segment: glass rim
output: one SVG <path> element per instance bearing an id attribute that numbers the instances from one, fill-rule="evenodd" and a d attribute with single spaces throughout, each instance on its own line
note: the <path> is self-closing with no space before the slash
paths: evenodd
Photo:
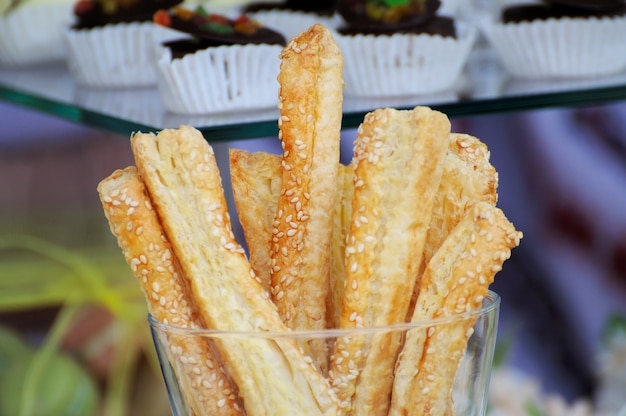
<path id="1" fill-rule="evenodd" d="M 265 338 L 269 339 L 282 338 L 336 338 L 361 334 L 403 331 L 414 329 L 426 329 L 433 326 L 465 320 L 488 314 L 500 305 L 501 297 L 495 292 L 489 289 L 484 298 L 482 306 L 472 310 L 423 321 L 400 323 L 381 326 L 354 328 L 332 328 L 316 330 L 259 331 L 240 331 L 182 327 L 156 321 L 152 315 L 148 313 L 148 321 L 151 328 L 173 334 L 192 336 L 220 337 Z"/>

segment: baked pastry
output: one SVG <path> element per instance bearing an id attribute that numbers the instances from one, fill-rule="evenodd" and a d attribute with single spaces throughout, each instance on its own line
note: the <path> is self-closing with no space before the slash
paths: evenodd
<path id="1" fill-rule="evenodd" d="M 519 245 L 522 236 L 507 219 L 503 212 L 492 203 L 481 201 L 465 211 L 463 217 L 446 238 L 429 262 L 421 282 L 421 287 L 415 311 L 411 318 L 412 322 L 422 322 L 432 319 L 445 317 L 474 310 L 480 307 L 490 285 L 506 260 L 510 257 L 511 249 Z M 409 414 L 424 415 L 452 415 L 450 409 L 454 408 L 452 394 L 454 378 L 476 319 L 469 315 L 466 320 L 408 331 L 407 336 L 395 367 L 390 415 L 396 416 Z"/>
<path id="2" fill-rule="evenodd" d="M 340 320 L 340 328 L 378 327 L 405 321 L 408 312 L 436 194 L 443 170 L 443 162 L 448 146 L 450 123 L 444 114 L 422 107 L 410 110 L 379 109 L 367 114 L 358 131 L 354 147 L 354 192 L 350 227 L 346 240 L 345 260 L 346 268 L 346 283 Z M 359 337 L 337 339 L 332 355 L 329 376 L 346 414 L 387 415 L 393 376 L 393 367 L 400 345 L 399 334 L 383 333 L 367 341 Z"/>
<path id="3" fill-rule="evenodd" d="M 272 297 L 285 323 L 292 329 L 325 329 L 331 266 L 330 262 L 334 206 L 338 195 L 337 189 L 342 113 L 343 57 L 329 30 L 320 24 L 316 24 L 289 42 L 281 54 L 279 81 L 279 136 L 284 150 L 281 162 L 282 185 L 272 231 L 271 269 Z M 313 358 L 322 370 L 326 368 L 327 347 L 322 341 L 321 345 L 310 345 Z"/>
<path id="4" fill-rule="evenodd" d="M 482 29 L 506 68 L 514 77 L 525 78 L 551 78 L 600 76 L 619 72 L 626 68 L 626 57 L 622 41 L 626 36 L 626 3 L 622 0 L 610 0 L 595 2 L 580 0 L 550 0 L 542 3 L 516 4 L 503 8 L 497 20 L 484 22 Z"/>
<path id="5" fill-rule="evenodd" d="M 64 29 L 71 24 L 73 0 L 8 0 L 0 3 L 0 66 L 21 66 L 63 62 L 66 57 L 66 51 L 63 36 Z"/>
<path id="6" fill-rule="evenodd" d="M 78 84 L 90 87 L 134 87 L 156 85 L 154 42 L 167 35 L 165 31 L 152 23 L 152 16 L 159 8 L 168 7 L 181 3 L 181 0 L 79 0 L 74 5 L 75 20 L 72 26 L 66 30 L 65 35 L 68 51 L 68 66 Z"/>
<path id="7" fill-rule="evenodd" d="M 271 248 L 272 224 L 277 208 L 282 182 L 280 169 L 281 159 L 279 155 L 262 152 L 251 153 L 241 149 L 229 149 L 229 155 L 230 175 L 235 205 L 247 245 L 251 266 L 254 270 L 257 278 L 264 288 L 269 293 L 271 285 Z"/>
<path id="8" fill-rule="evenodd" d="M 280 64 L 279 55 L 286 42 L 283 36 L 244 15 L 233 19 L 209 12 L 201 5 L 192 10 L 181 8 L 160 11 L 154 15 L 154 22 L 177 32 L 177 36 L 159 45 L 156 65 L 158 74 L 158 89 L 165 107 L 172 113 L 185 114 L 201 114 L 227 112 L 236 110 L 269 108 L 278 105 L 277 93 L 278 85 L 276 80 Z"/>
<path id="9" fill-rule="evenodd" d="M 131 138 L 131 146 L 138 170 L 147 188 L 166 235 L 171 242 L 173 254 L 179 259 L 182 270 L 190 281 L 191 291 L 207 327 L 213 329 L 248 333 L 257 332 L 278 333 L 288 331 L 271 300 L 258 282 L 241 246 L 235 240 L 231 227 L 220 175 L 213 150 L 199 131 L 189 126 L 182 126 L 178 129 L 166 129 L 156 134 L 138 133 Z M 215 342 L 228 372 L 238 387 L 248 414 L 281 414 L 336 415 L 338 404 L 329 383 L 303 353 L 292 337 L 256 337 L 251 334 L 244 340 L 240 337 L 216 337 Z M 258 386 L 272 386 L 266 390 Z"/>
<path id="10" fill-rule="evenodd" d="M 345 96 L 370 97 L 390 97 L 424 95 L 442 92 L 453 87 L 460 75 L 476 37 L 476 29 L 450 17 L 438 15 L 439 0 L 429 0 L 425 2 L 406 1 L 404 5 L 386 6 L 384 2 L 372 0 L 345 0 L 338 3 L 338 12 L 345 22 L 337 27 L 337 40 L 345 56 Z"/>
<path id="11" fill-rule="evenodd" d="M 246 14 L 265 25 L 272 27 L 284 35 L 287 40 L 291 39 L 315 24 L 318 23 L 330 28 L 336 24 L 335 5 L 336 1 L 332 0 L 313 1 L 301 0 L 286 0 L 281 2 L 253 2 L 246 5 L 243 10 Z"/>
<path id="12" fill-rule="evenodd" d="M 191 293 L 188 281 L 165 233 L 143 182 L 134 166 L 115 171 L 98 184 L 98 193 L 112 233 L 116 238 L 124 256 L 144 293 L 150 314 L 158 322 L 184 328 L 202 328 L 206 327 Z M 167 341 L 169 357 L 187 404 L 195 415 L 243 415 L 243 404 L 237 394 L 237 390 L 215 354 L 211 342 L 207 339 L 172 333 Z"/>
<path id="13" fill-rule="evenodd" d="M 346 22 L 337 30 L 343 34 L 385 34 L 404 33 L 440 35 L 446 37 L 456 37 L 456 32 L 452 18 L 440 16 L 436 13 L 441 4 L 439 0 L 414 1 L 401 2 L 397 5 L 390 5 L 384 2 L 353 0 L 341 0 L 338 6 L 338 12 Z"/>

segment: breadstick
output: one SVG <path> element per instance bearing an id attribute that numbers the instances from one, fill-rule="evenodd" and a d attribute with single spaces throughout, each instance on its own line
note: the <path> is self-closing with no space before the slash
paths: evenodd
<path id="1" fill-rule="evenodd" d="M 270 288 L 270 266 L 271 262 L 270 247 L 272 224 L 277 207 L 282 181 L 280 174 L 280 156 L 264 152 L 250 152 L 238 149 L 229 149 L 231 181 L 235 205 L 247 244 L 251 266 L 265 289 L 269 292 Z"/>
<path id="2" fill-rule="evenodd" d="M 433 206 L 433 212 L 424 247 L 421 264 L 418 276 L 422 276 L 427 264 L 450 232 L 460 221 L 467 209 L 477 202 L 482 201 L 491 202 L 494 206 L 497 201 L 498 174 L 489 160 L 490 156 L 487 146 L 477 138 L 466 134 L 452 133 L 448 151 L 444 161 L 444 166 L 441 182 Z M 418 280 L 415 287 L 408 318 L 412 315 L 419 291 L 420 285 Z"/>
<path id="3" fill-rule="evenodd" d="M 142 181 L 134 166 L 118 170 L 100 182 L 97 189 L 111 230 L 145 295 L 149 311 L 157 322 L 167 323 L 182 327 L 199 328 L 203 326 L 201 318 L 177 259 L 172 253 L 171 246 L 163 231 Z M 192 411 L 197 415 L 243 415 L 243 406 L 237 395 L 237 391 L 212 352 L 206 340 L 182 335 L 172 335 L 166 342 L 168 346 L 168 353 L 181 387 L 181 393 Z"/>
<path id="4" fill-rule="evenodd" d="M 220 175 L 212 148 L 197 129 L 187 126 L 160 131 L 158 135 L 137 133 L 131 139 L 131 146 L 137 166 L 182 269 L 191 282 L 191 289 L 206 325 L 213 329 L 229 331 L 278 332 L 287 330 L 273 304 L 257 280 L 243 250 L 236 241 L 232 232 Z M 269 338 L 251 335 L 246 337 L 216 337 L 215 342 L 231 376 L 237 385 L 247 413 L 257 415 L 284 414 L 333 415 L 337 413 L 337 401 L 327 381 L 311 363 L 311 359 L 302 353 L 293 338 Z"/>
<path id="5" fill-rule="evenodd" d="M 330 288 L 331 246 L 334 207 L 336 202 L 342 108 L 342 79 L 343 57 L 329 30 L 317 23 L 293 39 L 282 51 L 279 75 L 279 135 L 284 151 L 282 158 L 282 188 L 272 230 L 272 297 L 284 322 L 292 329 L 326 329 L 327 308 L 326 303 Z M 327 345 L 323 343 L 310 345 L 312 357 L 323 371 L 327 366 Z"/>
<path id="6" fill-rule="evenodd" d="M 423 266 L 422 270 L 450 232 L 458 223 L 464 215 L 467 209 L 479 201 L 486 201 L 495 205 L 497 201 L 498 174 L 489 160 L 490 156 L 487 146 L 477 138 L 466 134 L 452 133 L 448 153 L 444 161 L 444 170 L 440 186 L 435 198 L 432 217 L 426 240 L 422 262 Z"/>
<path id="7" fill-rule="evenodd" d="M 443 170 L 443 161 L 448 145 L 450 122 L 444 114 L 421 106 L 411 110 L 378 109 L 366 115 L 358 131 L 354 147 L 354 192 L 351 221 L 346 250 L 346 286 L 340 322 L 342 327 L 373 327 L 403 322 L 407 314 L 435 197 Z M 346 414 L 386 415 L 390 397 L 393 366 L 400 343 L 394 335 L 383 334 L 367 343 L 356 338 L 340 338 L 336 344 L 331 363 L 330 377 Z"/>
<path id="8" fill-rule="evenodd" d="M 490 285 L 506 259 L 510 257 L 511 249 L 518 245 L 522 236 L 508 220 L 500 209 L 487 202 L 479 202 L 468 210 L 461 221 L 448 236 L 429 262 L 422 279 L 420 292 L 412 320 L 416 322 L 469 311 L 480 307 Z M 430 415 L 437 416 L 454 414 L 451 392 L 457 368 L 465 350 L 475 319 L 469 319 L 443 326 L 409 331 L 396 365 L 390 415 Z"/>

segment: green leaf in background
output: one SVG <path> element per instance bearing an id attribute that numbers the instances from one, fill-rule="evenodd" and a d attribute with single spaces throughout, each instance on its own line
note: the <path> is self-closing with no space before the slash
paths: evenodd
<path id="1" fill-rule="evenodd" d="M 546 416 L 545 414 L 534 401 L 533 401 L 528 400 L 524 405 L 524 407 L 527 412 L 528 416 Z"/>
<path id="2" fill-rule="evenodd" d="M 0 382 L 5 372 L 8 371 L 9 366 L 15 361 L 20 359 L 24 356 L 28 356 L 31 352 L 25 348 L 24 344 L 18 333 L 8 328 L 0 326 Z"/>
<path id="3" fill-rule="evenodd" d="M 133 372 L 140 357 L 145 354 L 158 373 L 158 364 L 152 346 L 149 332 L 145 330 L 147 309 L 143 294 L 117 247 L 107 252 L 107 248 L 96 248 L 90 252 L 83 249 L 70 249 L 29 235 L 0 235 L 0 276 L 9 276 L 0 280 L 0 312 L 14 312 L 54 305 L 61 307 L 43 342 L 35 347 L 21 345 L 22 355 L 15 353 L 19 340 L 10 333 L 0 333 L 0 416 L 122 416 L 127 414 L 132 396 Z M 60 350 L 61 342 L 71 328 L 79 310 L 86 305 L 95 305 L 106 308 L 115 318 L 115 332 L 110 340 L 116 345 L 110 364 L 113 371 L 106 377 L 106 388 L 101 398 L 95 382 L 80 364 Z"/>
<path id="4" fill-rule="evenodd" d="M 29 380 L 29 376 L 37 363 L 38 351 L 22 340 L 14 331 L 4 328 L 0 328 L 0 398 L 0 416 L 79 416 L 94 415 L 97 409 L 98 393 L 95 383 L 82 367 L 68 356 L 56 351 L 49 355 L 41 367 L 40 373 L 35 381 Z M 25 391 L 30 391 L 34 399 L 26 411 L 23 405 Z"/>
<path id="5" fill-rule="evenodd" d="M 98 392 L 95 383 L 82 367 L 71 358 L 65 355 L 58 353 L 51 356 L 42 369 L 42 377 L 36 381 L 33 391 L 35 400 L 30 406 L 30 411 L 25 414 L 22 402 L 22 395 L 27 383 L 27 374 L 34 363 L 35 351 L 14 360 L 8 370 L 0 378 L 0 415 L 57 416 L 78 416 L 95 415 L 98 401 Z"/>
<path id="6" fill-rule="evenodd" d="M 505 363 L 513 344 L 513 337 L 509 336 L 510 337 L 500 337 L 497 342 L 495 347 L 493 361 L 493 368 L 498 368 L 503 367 Z"/>
<path id="7" fill-rule="evenodd" d="M 388 7 L 390 8 L 392 7 L 405 5 L 409 3 L 409 0 L 383 0 L 384 4 Z"/>
<path id="8" fill-rule="evenodd" d="M 626 336 L 626 316 L 616 313 L 609 316 L 604 326 L 603 333 L 602 337 L 605 344 L 609 345 L 614 338 L 618 337 L 622 337 Z"/>

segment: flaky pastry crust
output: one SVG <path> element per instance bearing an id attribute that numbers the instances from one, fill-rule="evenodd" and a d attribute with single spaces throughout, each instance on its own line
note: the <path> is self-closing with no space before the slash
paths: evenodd
<path id="1" fill-rule="evenodd" d="M 282 181 L 280 170 L 280 155 L 263 152 L 250 152 L 239 149 L 229 149 L 231 181 L 235 205 L 242 228 L 249 252 L 250 263 L 263 287 L 269 292 L 271 284 L 271 239 L 272 223 L 278 204 Z"/>
<path id="2" fill-rule="evenodd" d="M 450 123 L 446 115 L 424 107 L 417 107 L 412 110 L 379 109 L 366 115 L 358 131 L 354 147 L 354 192 L 351 221 L 346 250 L 346 285 L 340 323 L 341 327 L 374 327 L 403 322 L 406 318 L 431 215 L 433 201 L 441 178 L 443 161 L 448 145 Z M 386 415 L 391 391 L 393 365 L 400 345 L 397 334 L 383 334 L 369 342 L 356 338 L 338 339 L 332 356 L 330 378 L 337 391 L 344 414 L 369 415 Z"/>
<path id="3" fill-rule="evenodd" d="M 490 285 L 506 260 L 510 257 L 511 249 L 519 245 L 522 235 L 509 221 L 501 210 L 489 202 L 479 202 L 466 211 L 465 216 L 445 239 L 428 264 L 422 279 L 420 292 L 412 320 L 418 322 L 470 311 L 480 307 Z M 409 331 L 396 364 L 390 415 L 421 415 L 444 416 L 453 414 L 452 389 L 456 372 L 475 322 L 475 318 L 446 325 Z"/>
<path id="4" fill-rule="evenodd" d="M 289 327 L 299 329 L 325 329 L 326 301 L 329 288 L 330 258 L 330 245 L 332 229 L 332 214 L 335 204 L 342 108 L 342 78 L 343 58 L 329 31 L 321 25 L 315 25 L 290 42 L 281 54 L 279 103 L 279 134 L 284 150 L 282 158 L 282 190 L 274 220 L 272 255 L 273 264 L 272 285 L 272 295 L 282 317 Z"/>
<path id="5" fill-rule="evenodd" d="M 408 318 L 410 320 L 420 288 L 419 279 L 433 255 L 439 248 L 447 236 L 461 220 L 469 208 L 479 201 L 483 201 L 496 205 L 498 197 L 497 193 L 498 175 L 494 167 L 490 162 L 490 153 L 486 145 L 476 137 L 467 134 L 457 133 L 451 133 L 448 152 L 443 162 L 444 166 L 440 185 L 435 197 L 432 215 L 426 238 L 417 282 L 415 287 Z"/>
<path id="6" fill-rule="evenodd" d="M 137 133 L 130 140 L 137 167 L 145 183 L 168 238 L 185 274 L 191 282 L 191 289 L 206 325 L 211 329 L 242 332 L 279 332 L 287 330 L 273 304 L 257 280 L 241 246 L 237 243 L 232 232 L 220 175 L 212 148 L 197 129 L 183 125 L 178 129 L 165 129 L 157 135 Z M 293 338 L 268 338 L 251 336 L 247 337 L 215 337 L 215 343 L 230 375 L 238 387 L 247 412 L 256 415 L 291 414 L 336 415 L 337 401 L 326 380 L 311 363 L 311 359 L 303 354 Z"/>
<path id="7" fill-rule="evenodd" d="M 282 189 L 274 219 L 272 235 L 272 279 L 271 295 L 283 320 L 292 329 L 326 329 L 326 304 L 330 288 L 330 261 L 333 215 L 337 194 L 337 182 L 342 111 L 343 57 L 329 30 L 317 23 L 291 40 L 281 54 L 281 64 L 279 74 L 279 136 L 284 150 L 281 163 L 282 177 Z M 314 343 L 308 346 L 317 365 L 325 372 L 328 352 L 325 343 Z"/>
<path id="8" fill-rule="evenodd" d="M 189 284 L 182 271 L 180 265 L 162 228 L 144 185 L 135 167 L 131 166 L 114 172 L 99 183 L 97 190 L 112 233 L 116 238 L 124 256 L 145 295 L 149 311 L 157 322 L 189 328 L 203 328 L 204 324 L 191 294 Z M 168 346 L 168 354 L 180 384 L 185 401 L 196 415 L 243 415 L 243 406 L 237 394 L 237 388 L 233 385 L 214 355 L 206 339 L 173 334 L 165 342 Z"/>

